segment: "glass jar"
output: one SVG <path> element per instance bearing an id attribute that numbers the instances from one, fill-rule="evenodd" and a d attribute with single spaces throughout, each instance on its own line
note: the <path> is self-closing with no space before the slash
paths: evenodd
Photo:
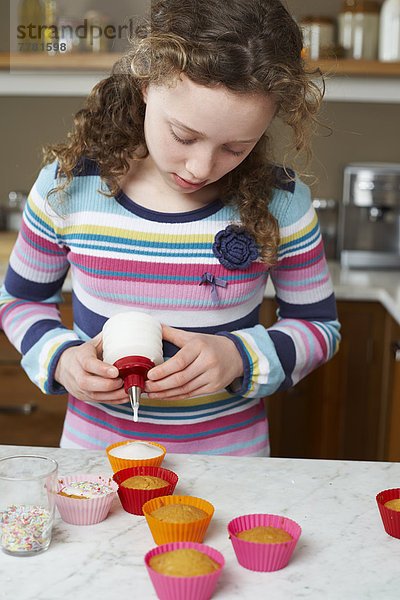
<path id="1" fill-rule="evenodd" d="M 44 42 L 46 51 L 49 55 L 53 55 L 57 54 L 58 50 L 58 39 L 57 16 L 57 4 L 56 0 L 45 0 L 44 3 L 45 15 L 45 19 L 46 27 L 44 31 Z"/>
<path id="2" fill-rule="evenodd" d="M 384 61 L 400 61 L 400 0 L 385 0 L 382 5 L 380 17 L 379 57 L 379 60 Z"/>
<path id="3" fill-rule="evenodd" d="M 87 29 L 87 36 L 85 40 L 86 46 L 86 50 L 93 53 L 104 52 L 110 52 L 112 47 L 112 38 L 108 32 L 112 30 L 112 25 L 110 21 L 110 17 L 104 13 L 96 10 L 89 10 L 84 15 L 84 22 Z"/>
<path id="4" fill-rule="evenodd" d="M 338 17 L 338 44 L 344 48 L 344 53 L 346 58 L 370 60 L 376 59 L 378 55 L 379 27 L 379 20 L 380 4 L 372 0 L 344 0 L 341 12 Z"/>
<path id="5" fill-rule="evenodd" d="M 19 52 L 29 52 L 38 51 L 43 40 L 43 29 L 45 22 L 45 15 L 44 6 L 42 0 L 21 0 L 18 6 L 18 31 L 21 32 L 23 43 L 19 44 Z"/>
<path id="6" fill-rule="evenodd" d="M 8 195 L 8 202 L 5 208 L 6 220 L 6 229 L 9 231 L 14 231 L 16 232 L 20 230 L 22 218 L 22 214 L 25 206 L 28 195 L 25 191 L 10 191 Z"/>
<path id="7" fill-rule="evenodd" d="M 303 34 L 304 54 L 305 58 L 312 60 L 320 58 L 327 58 L 332 56 L 334 52 L 335 42 L 335 20 L 328 17 L 320 16 L 306 16 L 301 19 L 299 24 Z"/>

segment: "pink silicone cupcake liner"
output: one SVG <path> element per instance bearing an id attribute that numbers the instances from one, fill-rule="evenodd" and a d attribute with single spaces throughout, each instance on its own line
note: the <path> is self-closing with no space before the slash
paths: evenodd
<path id="1" fill-rule="evenodd" d="M 385 530 L 391 537 L 400 538 L 400 512 L 391 509 L 384 506 L 384 504 L 390 500 L 400 498 L 400 488 L 394 488 L 385 490 L 377 494 L 376 499 Z"/>
<path id="2" fill-rule="evenodd" d="M 191 542 L 172 542 L 154 548 L 147 553 L 145 557 L 145 564 L 159 600 L 208 600 L 212 595 L 225 563 L 223 555 L 212 547 L 202 544 Z M 149 564 L 149 560 L 154 556 L 161 553 L 178 549 L 180 548 L 193 548 L 206 554 L 215 561 L 220 564 L 220 568 L 214 572 L 209 574 L 197 576 L 183 577 L 177 577 L 161 574 L 153 570 Z"/>
<path id="3" fill-rule="evenodd" d="M 275 571 L 284 568 L 288 563 L 290 559 L 301 533 L 301 527 L 294 521 L 283 516 L 266 514 L 252 514 L 237 517 L 228 524 L 228 532 L 239 564 L 248 569 L 255 571 Z M 287 542 L 273 543 L 256 543 L 240 539 L 235 535 L 241 531 L 261 526 L 267 527 L 269 526 L 282 529 L 291 535 L 293 539 Z"/>
<path id="4" fill-rule="evenodd" d="M 88 474 L 79 474 L 75 475 L 71 475 L 59 478 L 57 486 L 58 493 L 64 486 L 77 481 L 84 481 L 95 482 L 109 487 L 113 490 L 106 495 L 85 499 L 79 499 L 62 496 L 56 494 L 56 504 L 59 512 L 63 520 L 74 525 L 89 525 L 98 523 L 102 521 L 107 517 L 118 488 L 118 484 L 111 478 L 98 475 Z"/>
<path id="5" fill-rule="evenodd" d="M 141 467 L 133 467 L 121 470 L 114 474 L 113 479 L 119 485 L 118 490 L 118 495 L 124 510 L 130 513 L 138 515 L 143 515 L 142 507 L 145 503 L 153 498 L 172 494 L 178 481 L 178 475 L 172 471 L 161 467 L 149 467 L 143 466 Z M 160 478 L 168 482 L 168 485 L 161 488 L 153 489 L 134 489 L 125 487 L 121 485 L 126 479 L 140 475 L 146 475 Z"/>

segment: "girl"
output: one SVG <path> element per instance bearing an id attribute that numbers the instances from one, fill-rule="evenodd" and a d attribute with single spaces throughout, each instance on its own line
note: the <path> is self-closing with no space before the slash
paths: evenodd
<path id="1" fill-rule="evenodd" d="M 121 439 L 159 440 L 170 452 L 195 452 L 240 455 L 267 455 L 269 450 L 267 421 L 263 397 L 291 386 L 337 352 L 339 333 L 335 302 L 317 221 L 307 188 L 289 169 L 274 165 L 267 130 L 272 120 L 279 117 L 292 128 L 295 151 L 309 151 L 308 135 L 322 96 L 306 72 L 301 55 L 302 37 L 297 26 L 279 0 L 156 0 L 148 20 L 140 23 L 128 54 L 116 64 L 111 75 L 96 86 L 75 118 L 75 129 L 66 142 L 46 149 L 44 166 L 31 192 L 2 291 L 1 325 L 22 356 L 22 366 L 44 393 L 70 393 L 61 446 L 99 449 Z M 150 313 L 163 323 L 165 362 L 150 371 L 136 424 L 116 367 L 102 362 L 102 325 L 114 313 L 134 309 Z M 273 280 L 279 305 L 278 321 L 267 330 L 258 323 L 258 314 L 268 276 Z M 69 332 L 61 323 L 58 309 L 62 287 L 69 270 L 73 296 L 74 330 Z"/>

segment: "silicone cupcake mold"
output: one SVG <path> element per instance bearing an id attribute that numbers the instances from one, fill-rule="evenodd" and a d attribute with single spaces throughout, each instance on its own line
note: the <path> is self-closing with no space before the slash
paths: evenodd
<path id="1" fill-rule="evenodd" d="M 203 499 L 191 496 L 179 495 L 172 495 L 155 498 L 147 502 L 143 506 L 143 512 L 156 544 L 163 544 L 176 541 L 190 541 L 199 543 L 203 541 L 206 532 L 214 512 L 214 508 L 212 504 Z M 151 513 L 161 506 L 169 505 L 172 504 L 183 504 L 195 507 L 204 511 L 207 515 L 206 517 L 188 522 L 179 523 L 162 521 L 154 517 Z"/>
<path id="2" fill-rule="evenodd" d="M 106 452 L 114 473 L 121 470 L 131 467 L 146 466 L 161 466 L 167 450 L 161 445 L 157 443 L 140 440 L 126 440 L 124 441 L 118 442 L 111 445 L 106 448 Z M 137 459 L 114 457 L 110 452 L 114 449 L 124 445 L 130 444 L 133 442 L 139 442 L 149 444 L 155 447 L 158 451 L 162 451 L 160 455 L 150 458 L 141 458 Z"/>
<path id="3" fill-rule="evenodd" d="M 113 479 L 119 485 L 118 490 L 118 495 L 124 510 L 130 513 L 138 515 L 143 515 L 142 506 L 150 500 L 157 497 L 173 494 L 175 488 L 178 481 L 178 475 L 172 471 L 161 467 L 149 467 L 144 466 L 140 467 L 133 467 L 121 470 L 114 474 Z M 158 477 L 166 481 L 166 486 L 154 489 L 135 489 L 126 487 L 121 484 L 130 477 L 139 476 L 146 476 Z"/>
<path id="4" fill-rule="evenodd" d="M 149 551 L 145 557 L 145 564 L 159 600 L 208 600 L 212 596 L 225 563 L 223 555 L 212 547 L 202 544 L 190 542 L 175 542 L 159 546 Z M 220 565 L 220 568 L 212 573 L 204 575 L 185 577 L 176 577 L 159 573 L 151 568 L 149 564 L 150 559 L 155 555 L 180 548 L 193 548 L 206 554 Z"/>
<path id="5" fill-rule="evenodd" d="M 288 518 L 282 516 L 266 514 L 252 514 L 237 517 L 228 524 L 228 532 L 239 564 L 248 569 L 256 571 L 275 571 L 284 568 L 288 563 L 291 557 L 301 533 L 301 527 L 294 521 Z M 238 538 L 236 534 L 244 530 L 251 529 L 255 527 L 268 527 L 268 526 L 282 529 L 292 536 L 292 540 L 287 542 L 271 543 L 256 543 Z"/>
<path id="6" fill-rule="evenodd" d="M 111 478 L 99 475 L 87 474 L 77 474 L 63 477 L 58 479 L 56 498 L 56 505 L 63 520 L 71 524 L 78 525 L 90 525 L 98 523 L 102 521 L 107 517 L 118 488 L 118 484 Z M 92 496 L 91 498 L 74 498 L 66 496 L 62 496 L 57 493 L 65 487 L 74 482 L 85 482 L 99 483 L 99 487 L 105 486 L 110 488 L 110 492 L 106 494 Z"/>
<path id="7" fill-rule="evenodd" d="M 400 499 L 400 488 L 394 488 L 385 490 L 377 494 L 376 499 L 385 530 L 391 537 L 400 538 L 400 512 L 384 506 L 389 500 Z"/>

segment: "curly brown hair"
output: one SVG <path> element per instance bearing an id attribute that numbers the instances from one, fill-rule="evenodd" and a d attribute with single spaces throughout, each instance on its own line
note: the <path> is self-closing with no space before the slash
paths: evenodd
<path id="1" fill-rule="evenodd" d="M 101 178 L 108 186 L 110 197 L 119 192 L 118 179 L 129 170 L 129 160 L 145 158 L 148 154 L 144 133 L 145 105 L 141 93 L 146 84 L 169 84 L 182 73 L 198 84 L 208 86 L 224 85 L 228 89 L 238 94 L 258 93 L 272 95 L 277 107 L 276 115 L 292 129 L 293 137 L 288 153 L 294 151 L 295 156 L 305 153 L 307 160 L 311 158 L 310 137 L 318 123 L 316 116 L 324 92 L 313 82 L 316 72 L 307 72 L 302 56 L 302 35 L 298 26 L 279 0 L 153 0 L 150 15 L 139 22 L 127 53 L 115 63 L 110 76 L 99 82 L 89 95 L 83 108 L 76 113 L 74 120 L 75 127 L 64 143 L 47 146 L 44 150 L 44 165 L 57 158 L 59 163 L 58 186 L 49 193 L 68 194 L 67 188 L 78 168 L 80 159 L 85 156 L 95 160 L 98 165 Z M 279 239 L 279 228 L 276 220 L 267 208 L 275 186 L 279 185 L 271 154 L 269 137 L 266 132 L 250 153 L 237 167 L 222 178 L 222 202 L 236 202 L 243 225 L 254 237 L 261 250 L 261 258 L 272 267 L 276 262 Z M 288 179 L 291 173 L 285 169 Z"/>

